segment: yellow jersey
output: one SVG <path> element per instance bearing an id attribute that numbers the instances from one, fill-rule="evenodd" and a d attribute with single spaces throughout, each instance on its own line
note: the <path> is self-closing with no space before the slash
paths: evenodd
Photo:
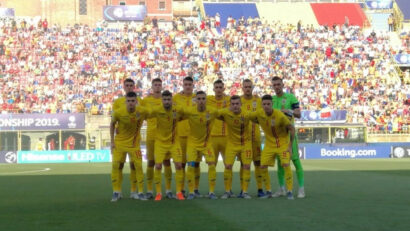
<path id="1" fill-rule="evenodd" d="M 209 139 L 211 134 L 211 130 L 215 120 L 218 115 L 218 111 L 211 107 L 207 107 L 203 112 L 199 112 L 196 107 L 192 107 L 184 111 L 184 116 L 187 120 L 191 129 L 190 128 L 190 133 L 188 137 L 188 144 L 197 147 L 206 147 L 209 143 Z"/>
<path id="2" fill-rule="evenodd" d="M 223 96 L 223 98 L 219 100 L 217 100 L 215 96 L 212 95 L 208 96 L 207 97 L 207 107 L 209 106 L 218 109 L 228 108 L 230 104 L 230 97 L 228 96 Z M 215 120 L 211 132 L 211 136 L 226 136 L 227 131 L 226 130 L 226 123 L 223 121 L 219 120 Z"/>
<path id="3" fill-rule="evenodd" d="M 262 108 L 261 98 L 257 97 L 258 96 L 253 96 L 252 99 L 245 99 L 245 97 L 243 96 L 241 96 L 241 101 L 242 105 L 241 110 L 243 111 L 250 112 L 254 112 L 258 109 Z M 253 142 L 258 141 L 256 142 L 261 142 L 260 132 L 260 128 L 258 124 L 252 122 L 252 123 L 249 124 L 249 129 L 251 134 L 251 138 Z"/>
<path id="4" fill-rule="evenodd" d="M 226 122 L 227 126 L 227 130 L 228 132 L 227 137 L 228 143 L 235 145 L 239 145 L 244 146 L 246 142 L 247 142 L 251 141 L 249 131 L 250 114 L 251 113 L 242 111 L 237 115 L 232 112 L 228 109 L 223 109 L 218 111 L 218 117 L 222 119 Z"/>
<path id="5" fill-rule="evenodd" d="M 185 96 L 185 95 L 181 93 L 177 93 L 173 98 L 173 102 L 178 106 L 183 108 L 187 108 L 191 107 L 196 104 L 194 102 L 195 98 L 193 95 L 189 96 Z M 178 122 L 178 135 L 182 137 L 186 137 L 189 135 L 190 131 L 190 129 L 189 124 L 187 120 L 183 120 L 183 121 Z"/>
<path id="6" fill-rule="evenodd" d="M 113 112 L 112 118 L 112 122 L 117 122 L 117 132 L 114 139 L 115 144 L 121 146 L 125 148 L 139 148 L 141 136 L 140 135 L 140 130 L 143 122 L 147 117 L 149 115 L 149 111 L 145 108 L 138 106 L 134 112 L 128 112 L 126 107 L 122 107 L 117 110 Z"/>
<path id="7" fill-rule="evenodd" d="M 259 109 L 255 112 L 251 112 L 251 117 L 252 121 L 259 123 L 263 130 L 265 134 L 265 147 L 272 148 L 283 148 L 288 146 L 290 142 L 290 138 L 287 126 L 292 124 L 285 114 L 279 110 L 273 109 L 273 113 L 268 117 L 263 109 Z"/>
<path id="8" fill-rule="evenodd" d="M 151 95 L 148 96 L 141 100 L 141 105 L 147 108 L 151 109 L 162 105 L 162 98 L 156 98 Z M 155 140 L 155 133 L 157 125 L 157 119 L 155 118 L 151 118 L 147 119 L 147 140 Z"/>
<path id="9" fill-rule="evenodd" d="M 178 138 L 178 134 L 177 123 L 182 119 L 184 115 L 184 111 L 182 107 L 177 106 L 173 106 L 169 111 L 165 110 L 163 106 L 159 106 L 152 109 L 150 116 L 150 118 L 156 118 L 157 125 L 155 133 L 155 142 L 160 142 L 164 144 L 174 144 Z"/>

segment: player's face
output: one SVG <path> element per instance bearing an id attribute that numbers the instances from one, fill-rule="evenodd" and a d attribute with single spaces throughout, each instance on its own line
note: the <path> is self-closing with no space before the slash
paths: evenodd
<path id="1" fill-rule="evenodd" d="M 222 96 L 224 93 L 224 89 L 225 91 L 224 85 L 221 83 L 216 83 L 218 84 L 214 84 L 214 90 L 213 88 L 215 96 Z"/>
<path id="2" fill-rule="evenodd" d="M 193 82 L 189 81 L 183 81 L 183 92 L 186 94 L 192 94 L 193 90 Z"/>
<path id="3" fill-rule="evenodd" d="M 262 106 L 265 112 L 265 113 L 270 114 L 272 113 L 272 101 L 270 100 L 263 100 L 262 102 Z"/>
<path id="4" fill-rule="evenodd" d="M 126 93 L 134 91 L 135 85 L 134 83 L 130 82 L 124 82 L 124 90 Z"/>
<path id="5" fill-rule="evenodd" d="M 251 82 L 244 82 L 242 88 L 243 94 L 246 96 L 250 96 L 252 95 L 253 85 Z"/>
<path id="6" fill-rule="evenodd" d="M 279 95 L 283 93 L 283 82 L 280 80 L 274 80 L 273 82 L 272 80 L 272 85 L 274 90 L 277 96 L 278 95 Z"/>
<path id="7" fill-rule="evenodd" d="M 165 109 L 167 109 L 167 110 L 171 108 L 172 104 L 172 96 L 163 96 L 162 98 L 162 102 Z"/>
<path id="8" fill-rule="evenodd" d="M 198 106 L 202 108 L 203 107 L 205 107 L 206 103 L 206 95 L 204 94 L 200 94 L 196 96 L 196 102 Z"/>
<path id="9" fill-rule="evenodd" d="M 136 97 L 126 97 L 126 106 L 128 110 L 129 111 L 133 111 L 135 109 L 137 102 L 137 101 Z"/>
<path id="10" fill-rule="evenodd" d="M 230 103 L 230 108 L 233 113 L 238 114 L 241 112 L 241 100 L 239 99 L 233 99 L 235 100 L 231 100 Z"/>
<path id="11" fill-rule="evenodd" d="M 155 93 L 160 93 L 162 90 L 162 82 L 157 81 L 153 83 L 152 86 L 152 91 Z"/>

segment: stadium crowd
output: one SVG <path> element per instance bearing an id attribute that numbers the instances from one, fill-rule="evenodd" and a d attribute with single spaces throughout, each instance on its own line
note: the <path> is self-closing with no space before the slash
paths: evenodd
<path id="1" fill-rule="evenodd" d="M 65 26 L 50 25 L 45 21 L 1 19 L 0 24 L 0 106 L 1 113 L 50 113 L 89 112 L 93 114 L 108 114 L 111 110 L 111 103 L 122 93 L 122 80 L 128 77 L 135 79 L 139 95 L 149 95 L 151 79 L 161 77 L 165 89 L 175 93 L 181 90 L 183 76 L 191 75 L 194 79 L 196 88 L 212 94 L 212 83 L 220 77 L 224 80 L 228 94 L 241 94 L 241 80 L 248 78 L 255 82 L 254 94 L 274 94 L 269 80 L 276 75 L 283 77 L 286 88 L 292 91 L 300 101 L 304 110 L 338 109 L 348 111 L 348 122 L 366 124 L 371 131 L 406 132 L 409 122 L 410 87 L 396 75 L 391 55 L 399 51 L 391 49 L 387 32 L 365 34 L 361 28 L 354 26 L 313 27 L 300 25 L 296 26 L 250 18 L 237 20 L 229 19 L 228 28 L 221 28 L 214 18 L 205 18 L 202 22 L 196 23 L 176 18 L 169 27 L 159 28 L 157 24 L 125 24 L 119 29 L 100 21 L 95 28 L 84 25 Z M 403 78 L 409 79 L 408 71 Z"/>

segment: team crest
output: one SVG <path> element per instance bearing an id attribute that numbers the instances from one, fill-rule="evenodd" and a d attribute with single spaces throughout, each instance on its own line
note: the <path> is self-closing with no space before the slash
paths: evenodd
<path id="1" fill-rule="evenodd" d="M 286 98 L 282 99 L 282 105 L 285 105 L 286 103 L 286 99 L 284 99 Z"/>
<path id="2" fill-rule="evenodd" d="M 257 102 L 255 101 L 252 102 L 253 109 L 255 109 L 257 106 Z"/>

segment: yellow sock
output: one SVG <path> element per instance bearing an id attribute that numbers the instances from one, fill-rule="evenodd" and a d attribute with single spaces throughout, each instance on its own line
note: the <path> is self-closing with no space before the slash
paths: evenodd
<path id="1" fill-rule="evenodd" d="M 182 168 L 182 179 L 181 186 L 181 190 L 185 190 L 185 186 L 186 172 L 186 168 L 184 168 L 186 167 Z"/>
<path id="2" fill-rule="evenodd" d="M 262 181 L 262 177 L 261 173 L 260 166 L 256 166 L 255 164 L 254 168 L 255 166 L 255 170 L 254 173 L 257 184 L 257 189 L 261 189 L 263 188 Z"/>
<path id="3" fill-rule="evenodd" d="M 243 185 L 243 168 L 241 164 L 239 173 L 240 181 L 240 187 L 242 191 Z"/>
<path id="4" fill-rule="evenodd" d="M 131 192 L 135 192 L 137 189 L 137 182 L 136 173 L 135 166 L 134 164 L 134 168 L 133 170 L 130 166 L 130 178 Z"/>
<path id="5" fill-rule="evenodd" d="M 121 187 L 122 183 L 121 178 L 122 180 L 122 172 L 120 168 L 120 162 L 112 162 L 112 167 L 111 178 L 113 190 L 115 192 L 121 192 Z"/>
<path id="6" fill-rule="evenodd" d="M 200 177 L 201 173 L 200 166 L 196 167 L 195 168 L 195 189 L 199 189 Z"/>
<path id="7" fill-rule="evenodd" d="M 292 191 L 293 187 L 293 176 L 292 171 L 290 165 L 286 167 L 284 167 L 285 175 L 285 179 L 287 191 Z"/>
<path id="8" fill-rule="evenodd" d="M 195 181 L 195 167 L 192 166 L 188 166 L 187 174 L 187 178 L 189 193 L 194 193 Z"/>
<path id="9" fill-rule="evenodd" d="M 136 175 L 136 179 L 138 191 L 138 193 L 143 193 L 144 191 L 144 176 L 142 166 L 142 160 L 140 159 L 134 163 Z"/>
<path id="10" fill-rule="evenodd" d="M 270 178 L 268 170 L 268 168 L 260 168 L 260 170 L 263 182 L 265 186 L 266 191 L 271 191 L 271 187 Z"/>
<path id="11" fill-rule="evenodd" d="M 208 173 L 209 189 L 209 193 L 214 193 L 215 186 L 216 182 L 216 166 L 214 165 L 209 165 L 208 169 Z"/>
<path id="12" fill-rule="evenodd" d="M 171 191 L 171 187 L 172 175 L 172 170 L 171 166 L 164 166 L 164 170 L 165 182 L 165 188 L 167 191 Z"/>
<path id="13" fill-rule="evenodd" d="M 156 192 L 157 194 L 162 193 L 162 184 L 161 180 L 162 174 L 162 169 L 156 169 L 155 167 L 154 176 L 154 182 L 156 190 Z"/>
<path id="14" fill-rule="evenodd" d="M 231 191 L 232 177 L 232 169 L 226 169 L 225 167 L 224 174 L 224 180 L 225 190 L 226 192 L 230 192 Z"/>
<path id="15" fill-rule="evenodd" d="M 154 167 L 148 166 L 147 167 L 146 174 L 147 186 L 147 190 L 148 192 L 152 192 L 153 190 L 153 179 L 154 171 Z"/>
<path id="16" fill-rule="evenodd" d="M 250 169 L 243 169 L 243 185 L 242 189 L 243 193 L 247 193 L 248 188 L 250 181 Z"/>
<path id="17" fill-rule="evenodd" d="M 176 193 L 181 192 L 182 188 L 183 180 L 184 180 L 183 175 L 184 170 L 182 169 L 176 169 L 175 177 L 176 185 Z"/>

